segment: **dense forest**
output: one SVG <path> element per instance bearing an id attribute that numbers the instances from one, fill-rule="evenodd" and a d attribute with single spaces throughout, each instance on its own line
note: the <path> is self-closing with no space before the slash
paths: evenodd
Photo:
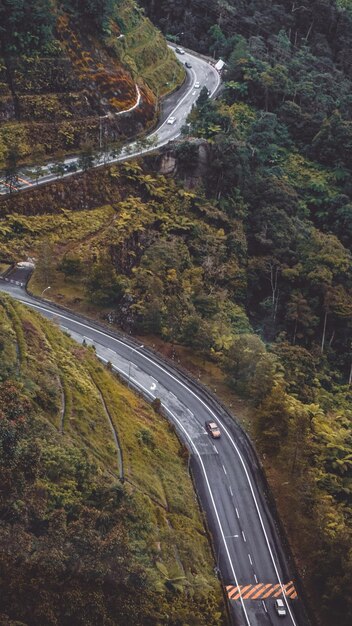
<path id="1" fill-rule="evenodd" d="M 113 320 L 126 331 L 162 338 L 177 347 L 182 344 L 222 367 L 229 385 L 248 400 L 252 408 L 250 429 L 259 449 L 263 452 L 268 476 L 277 492 L 279 505 L 306 589 L 322 624 L 327 624 L 338 613 L 341 625 L 349 622 L 347 591 L 351 578 L 350 543 L 350 496 L 351 396 L 340 334 L 347 333 L 350 319 L 330 312 L 325 326 L 330 328 L 322 351 L 325 312 L 319 300 L 319 283 L 311 279 L 321 266 L 323 276 L 336 267 L 335 275 L 344 289 L 348 288 L 350 255 L 334 236 L 322 233 L 306 219 L 297 221 L 297 239 L 291 253 L 294 263 L 280 266 L 277 276 L 281 295 L 278 303 L 273 303 L 273 266 L 271 256 L 250 251 L 250 235 L 256 233 L 249 219 L 250 210 L 241 198 L 231 201 L 231 214 L 200 188 L 204 157 L 202 167 L 181 184 L 155 172 L 163 167 L 163 158 L 149 158 L 145 164 L 129 163 L 83 174 L 64 191 L 68 183 L 58 182 L 49 198 L 45 188 L 18 197 L 15 204 L 22 213 L 11 213 L 1 223 L 1 257 L 8 258 L 16 252 L 22 259 L 29 253 L 38 255 L 37 267 L 29 287 L 39 294 L 50 284 L 50 297 L 72 308 Z M 182 155 L 179 176 L 185 166 L 185 151 L 192 151 L 194 164 L 204 146 L 204 140 L 178 146 Z M 306 289 L 299 299 L 290 289 L 295 280 Z M 282 238 L 281 255 L 285 253 L 287 227 L 294 228 L 288 216 Z M 255 287 L 263 295 L 258 305 L 251 297 Z M 336 344 L 331 338 L 331 322 L 336 324 Z M 96 206 L 99 194 L 104 196 L 105 204 Z M 198 179 L 197 189 L 188 187 Z M 296 267 L 298 253 L 302 269 Z M 6 204 L 8 209 L 14 202 L 13 197 Z M 337 256 L 337 266 L 331 264 Z"/>
<path id="2" fill-rule="evenodd" d="M 320 0 L 313 2 L 245 2 L 233 0 L 226 2 L 147 2 L 143 4 L 166 33 L 176 34 L 184 44 L 227 61 L 224 92 L 215 104 L 203 92 L 184 132 L 206 142 L 209 164 L 203 179 L 206 195 L 230 218 L 239 220 L 244 231 L 246 247 L 230 252 L 244 268 L 244 281 L 224 297 L 244 307 L 257 336 L 240 334 L 222 357 L 232 385 L 247 396 L 257 395 L 255 429 L 259 448 L 271 459 L 266 462 L 268 473 L 277 471 L 291 481 L 293 490 L 299 491 L 299 511 L 289 528 L 312 524 L 315 534 L 307 541 L 309 584 L 320 623 L 350 623 L 352 612 L 347 590 L 351 585 L 352 566 L 351 549 L 351 467 L 352 297 L 352 151 L 352 77 L 351 70 L 352 22 L 351 3 Z M 188 141 L 178 147 L 183 169 L 193 164 L 196 147 Z M 218 270 L 215 280 L 221 282 Z"/>
<path id="3" fill-rule="evenodd" d="M 39 293 L 50 284 L 50 295 L 59 302 L 115 322 L 127 332 L 157 338 L 176 346 L 185 346 L 222 369 L 227 385 L 246 402 L 252 415 L 248 427 L 260 453 L 282 517 L 308 599 L 320 626 L 348 626 L 352 618 L 350 591 L 352 583 L 351 525 L 352 463 L 351 459 L 352 341 L 352 14 L 349 0 L 281 1 L 208 0 L 142 1 L 152 20 L 183 44 L 226 61 L 223 90 L 214 102 L 203 89 L 177 144 L 146 160 L 84 173 L 75 179 L 1 201 L 0 257 L 9 261 L 35 254 L 39 261 L 29 288 Z M 112 3 L 106 3 L 94 28 L 105 29 Z M 72 15 L 80 9 L 71 3 Z"/>
<path id="4" fill-rule="evenodd" d="M 133 623 L 146 625 L 190 623 L 217 626 L 223 623 L 223 602 L 219 583 L 213 573 L 210 550 L 187 470 L 187 456 L 164 418 L 128 389 L 98 362 L 92 350 L 78 345 L 52 325 L 2 295 L 0 301 L 0 560 L 0 623 L 7 626 L 126 625 Z M 118 457 L 111 427 L 118 433 L 123 456 Z"/>
<path id="5" fill-rule="evenodd" d="M 337 62 L 340 68 L 347 72 L 351 72 L 349 57 L 351 46 L 351 0 L 303 0 L 299 2 L 292 0 L 180 0 L 176 3 L 171 0 L 140 0 L 153 21 L 161 26 L 164 33 L 179 36 L 183 43 L 200 52 L 224 53 L 213 43 L 219 28 L 229 39 L 236 34 L 248 38 L 259 37 L 266 41 L 284 29 L 294 47 L 308 44 L 320 56 Z"/>

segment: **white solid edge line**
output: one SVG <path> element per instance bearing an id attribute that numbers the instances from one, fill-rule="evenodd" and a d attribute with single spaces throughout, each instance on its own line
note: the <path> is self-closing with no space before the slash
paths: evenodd
<path id="1" fill-rule="evenodd" d="M 278 570 L 266 531 L 265 527 L 256 497 L 254 491 L 252 483 L 249 476 L 248 471 L 243 458 L 237 446 L 229 432 L 221 420 L 193 390 L 172 374 L 166 370 L 159 364 L 137 350 L 138 354 L 143 357 L 148 361 L 152 363 L 160 369 L 188 391 L 190 393 L 213 415 L 213 417 L 219 421 L 223 429 L 227 435 L 240 460 L 246 476 L 250 489 L 251 493 L 264 535 L 268 549 L 282 593 L 286 605 L 293 624 L 297 626 L 289 605 L 287 598 L 284 592 L 284 588 Z M 119 342 L 128 347 L 122 340 L 117 339 Z M 107 336 L 111 338 L 108 334 Z"/>
<path id="2" fill-rule="evenodd" d="M 211 489 L 210 484 L 204 465 L 203 461 L 199 452 L 197 448 L 191 438 L 182 424 L 174 414 L 164 405 L 164 409 L 165 409 L 177 423 L 180 429 L 182 430 L 197 454 L 204 476 L 214 511 L 221 535 L 227 556 L 237 587 L 239 586 L 237 577 L 236 573 L 228 548 L 226 540 L 218 512 L 216 506 L 213 494 Z M 240 598 L 242 607 L 246 620 L 248 626 L 251 626 L 245 606 L 243 600 L 242 595 Z"/>
<path id="3" fill-rule="evenodd" d="M 225 535 L 224 534 L 218 513 L 213 495 L 205 468 L 199 452 L 192 439 L 182 424 L 167 406 L 162 403 L 164 408 L 178 425 L 183 432 L 191 447 L 196 453 L 199 459 L 205 479 L 218 524 L 225 548 L 232 572 L 234 576 L 237 588 L 238 586 L 238 581 L 234 567 L 229 553 Z M 132 377 L 128 380 L 131 380 L 135 386 L 143 390 L 143 391 L 154 399 L 156 396 L 136 379 Z M 125 377 L 127 376 L 126 372 L 114 364 L 112 364 L 112 369 L 116 370 Z M 251 626 L 244 604 L 242 597 L 241 598 L 241 602 L 248 626 Z M 98 356 L 98 358 L 104 362 L 109 362 L 104 357 Z"/>
<path id="4" fill-rule="evenodd" d="M 114 337 L 85 323 L 77 321 L 71 317 L 56 312 L 29 301 L 19 298 L 17 299 L 34 308 L 41 309 L 49 313 L 70 321 L 78 325 L 91 330 L 114 341 L 135 352 L 140 356 L 157 367 L 184 388 L 200 402 L 219 422 L 227 435 L 239 458 L 243 467 L 250 489 L 251 493 L 264 535 L 268 549 L 283 596 L 293 624 L 297 626 L 288 603 L 277 567 L 259 508 L 248 472 L 242 456 L 232 437 L 220 419 L 212 410 L 192 389 L 165 369 L 158 363 L 139 351 L 138 348 L 133 348 L 122 340 Z"/>
<path id="5" fill-rule="evenodd" d="M 192 67 L 191 72 L 194 78 L 192 85 L 190 88 L 169 115 L 166 119 L 161 126 L 160 126 L 147 137 L 152 137 L 158 133 L 167 123 L 169 117 L 173 116 L 174 114 L 184 101 L 191 93 L 193 91 L 197 76 Z M 136 152 L 130 155 L 120 156 L 116 159 L 112 159 L 111 162 L 123 160 L 127 158 L 133 158 L 157 149 L 164 146 L 170 141 L 172 141 L 172 138 L 166 140 L 155 146 L 150 147 L 138 152 Z M 207 69 L 211 69 L 213 74 L 216 78 L 216 85 L 214 89 L 209 93 L 211 98 L 217 90 L 220 84 L 221 79 L 217 71 L 210 65 L 201 59 L 189 53 L 188 53 L 190 57 L 194 58 L 206 65 Z M 173 49 L 170 45 L 169 49 Z"/>
<path id="6" fill-rule="evenodd" d="M 217 416 L 195 392 L 157 363 L 142 353 L 137 350 L 138 354 L 158 367 L 187 390 L 202 403 L 205 408 L 220 422 L 230 441 L 239 457 L 247 479 L 255 506 L 265 538 L 270 556 L 275 570 L 276 575 L 282 591 L 282 594 L 289 612 L 292 622 L 296 626 L 296 623 L 292 614 L 286 595 L 285 595 L 283 586 L 272 551 L 261 514 L 259 508 L 259 507 L 247 469 L 242 456 L 235 442 L 225 426 Z M 128 347 L 122 340 L 116 340 L 124 345 Z"/>
<path id="7" fill-rule="evenodd" d="M 191 446 L 195 451 L 200 463 L 205 479 L 214 511 L 221 535 L 228 559 L 237 587 L 239 586 L 237 577 L 228 548 L 224 532 L 221 523 L 207 474 L 200 454 L 195 444 L 181 422 L 178 419 L 170 410 L 168 407 L 162 404 L 164 408 L 175 421 L 183 432 L 186 438 L 190 443 Z M 138 387 L 154 399 L 155 395 L 150 390 L 146 388 L 138 381 L 132 377 L 128 378 Z M 114 369 L 125 377 L 128 376 L 126 372 L 114 364 L 112 364 L 112 369 Z M 242 596 L 241 599 L 240 597 L 241 603 L 246 619 L 247 625 L 251 626 L 244 604 Z M 105 362 L 109 362 L 105 358 L 97 355 L 99 359 Z M 50 312 L 49 310 L 37 305 L 32 305 L 36 308 L 41 308 Z"/>
<path id="8" fill-rule="evenodd" d="M 190 88 L 178 103 L 174 109 L 172 111 L 167 118 L 162 124 L 162 125 L 158 127 L 155 131 L 155 133 L 158 133 L 166 125 L 168 120 L 177 110 L 185 100 L 190 94 L 192 92 L 194 85 L 196 81 L 196 75 L 193 69 L 191 71 L 193 75 L 193 82 L 191 87 Z M 149 136 L 152 137 L 154 133 L 153 133 Z"/>
<path id="9" fill-rule="evenodd" d="M 174 139 L 170 138 L 157 145 L 129 155 L 120 156 L 114 159 L 109 160 L 110 163 L 115 163 L 137 157 L 162 147 Z M 61 177 L 49 174 L 36 181 L 35 186 L 44 184 L 47 182 L 58 180 L 60 178 L 65 178 L 82 172 L 81 167 L 74 172 L 65 172 Z M 216 86 L 210 93 L 210 97 L 212 97 L 219 87 L 221 80 L 219 75 L 212 65 L 207 63 L 201 59 L 189 53 L 187 53 L 190 57 L 195 58 L 212 70 L 212 74 L 216 76 Z M 194 87 L 196 75 L 192 68 L 192 72 L 194 76 L 194 80 L 192 86 L 172 111 L 168 117 L 173 116 L 172 115 L 190 94 Z M 139 106 L 141 95 L 138 85 L 136 83 L 136 87 L 138 91 L 138 96 L 136 104 L 130 109 L 116 113 L 115 115 L 118 115 L 129 112 Z M 167 118 L 161 126 L 151 133 L 148 137 L 152 137 L 158 133 L 165 125 L 168 118 Z M 64 161 L 64 163 L 77 161 L 78 160 L 71 157 L 68 161 Z M 22 186 L 18 189 L 21 190 Z M 169 46 L 171 50 L 173 48 Z M 104 118 L 109 116 L 103 116 Z M 0 195 L 6 195 L 5 193 Z"/>
<path id="10" fill-rule="evenodd" d="M 222 426 L 237 453 L 243 467 L 250 489 L 251 493 L 260 522 L 267 545 L 269 552 L 282 593 L 285 602 L 293 624 L 297 626 L 289 605 L 286 594 L 284 592 L 284 588 L 278 570 L 266 531 L 265 527 L 256 497 L 255 496 L 253 486 L 251 481 L 243 458 L 237 446 L 232 437 L 225 426 L 222 423 Z"/>

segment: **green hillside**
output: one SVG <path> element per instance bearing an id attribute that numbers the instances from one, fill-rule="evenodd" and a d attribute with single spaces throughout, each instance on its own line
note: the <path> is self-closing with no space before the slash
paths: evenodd
<path id="1" fill-rule="evenodd" d="M 49 286 L 45 296 L 76 310 L 110 322 L 177 359 L 196 376 L 211 385 L 244 424 L 256 446 L 283 521 L 308 602 L 319 626 L 349 626 L 352 622 L 352 554 L 351 550 L 352 486 L 351 428 L 352 370 L 352 16 L 350 0 L 278 0 L 274 2 L 231 0 L 142 0 L 152 20 L 184 45 L 226 61 L 222 90 L 214 101 L 203 88 L 178 141 L 145 159 L 98 169 L 0 199 L 0 268 L 31 255 L 38 262 L 29 286 L 38 296 Z M 111 37 L 132 73 L 142 75 L 156 94 L 162 89 L 153 59 L 162 43 L 152 26 L 130 2 L 84 2 L 57 3 L 55 28 L 49 19 L 36 20 L 24 40 L 28 50 L 60 28 L 67 34 L 56 39 L 68 58 L 79 48 L 96 60 L 94 42 L 104 42 L 104 68 L 109 68 Z M 18 26 L 4 48 L 8 59 L 18 44 Z M 85 80 L 95 72 L 94 65 L 82 52 Z M 110 93 L 100 106 L 120 106 Z M 152 479 L 153 493 L 162 498 L 160 486 Z M 150 119 L 146 114 L 138 129 L 146 128 Z M 83 34 L 78 27 L 80 17 L 87 28 Z M 72 47 L 73 33 L 82 48 Z M 40 75 L 31 81 L 40 89 Z M 126 94 L 133 83 L 126 79 Z"/>
<path id="2" fill-rule="evenodd" d="M 0 7 L 0 140 L 0 167 L 24 160 L 40 161 L 54 154 L 58 156 L 78 150 L 88 144 L 94 148 L 125 139 L 147 129 L 155 120 L 156 98 L 175 89 L 182 81 L 185 71 L 167 47 L 163 36 L 151 23 L 133 0 L 110 0 L 82 3 L 65 1 L 52 3 L 48 0 L 39 3 L 32 0 L 25 3 L 3 2 Z M 142 96 L 140 106 L 129 114 L 116 115 L 133 107 L 137 100 L 137 85 Z"/>
<path id="3" fill-rule="evenodd" d="M 150 343 L 170 342 L 183 364 L 186 357 L 195 375 L 205 377 L 241 413 L 246 406 L 246 426 L 255 440 L 266 468 L 305 586 L 313 606 L 319 611 L 319 596 L 324 588 L 324 612 L 331 616 L 338 606 L 341 625 L 349 609 L 345 594 L 351 577 L 350 559 L 351 425 L 349 366 L 351 254 L 334 234 L 321 232 L 308 217 L 291 217 L 293 211 L 303 210 L 324 195 L 333 199 L 338 193 L 338 183 L 332 172 L 293 152 L 283 152 L 281 177 L 262 178 L 261 174 L 243 189 L 244 197 L 225 194 L 219 203 L 211 194 L 220 170 L 206 167 L 203 180 L 197 161 L 201 142 L 182 142 L 174 151 L 175 166 L 188 185 L 157 173 L 163 158 L 151 157 L 142 162 L 132 162 L 91 171 L 65 182 L 25 193 L 2 201 L 0 252 L 2 259 L 25 259 L 28 254 L 37 258 L 37 266 L 29 288 L 39 294 L 50 284 L 50 298 L 69 307 L 114 322 L 128 332 L 143 334 Z M 212 133 L 213 119 L 241 119 L 243 134 L 256 120 L 255 111 L 242 103 L 213 105 L 207 101 L 192 114 L 194 133 Z M 325 343 L 322 349 L 325 309 L 321 294 L 327 279 L 332 281 L 330 293 L 335 294 L 328 311 Z M 235 151 L 221 152 L 211 137 L 207 149 L 209 158 L 235 158 Z M 277 264 L 281 298 L 273 317 L 272 296 Z M 274 193 L 288 213 L 271 206 L 275 220 L 268 221 L 268 202 Z M 226 172 L 238 176 L 237 160 Z M 199 188 L 189 188 L 190 180 Z"/>
<path id="4" fill-rule="evenodd" d="M 220 585 L 214 575 L 208 542 L 187 471 L 187 458 L 175 435 L 163 418 L 122 384 L 97 361 L 92 350 L 77 345 L 54 326 L 2 294 L 0 298 L 0 577 L 0 623 L 8 625 L 61 626 L 106 624 L 110 626 L 134 623 L 146 625 L 192 623 L 214 626 L 223 623 Z M 117 478 L 121 471 L 111 426 L 117 431 L 122 451 L 124 484 Z"/>

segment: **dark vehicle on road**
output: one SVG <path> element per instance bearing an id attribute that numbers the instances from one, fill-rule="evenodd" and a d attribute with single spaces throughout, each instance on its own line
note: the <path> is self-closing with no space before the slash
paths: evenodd
<path id="1" fill-rule="evenodd" d="M 72 162 L 68 164 L 65 164 L 65 171 L 68 172 L 76 172 L 78 168 L 78 165 L 76 163 Z"/>

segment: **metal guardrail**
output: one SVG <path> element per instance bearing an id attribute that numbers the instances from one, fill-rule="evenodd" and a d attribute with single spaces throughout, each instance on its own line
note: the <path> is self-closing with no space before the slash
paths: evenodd
<path id="1" fill-rule="evenodd" d="M 22 287 L 26 286 L 25 285 L 25 283 L 18 281 L 2 276 L 0 276 L 0 280 L 6 281 L 6 282 Z"/>

